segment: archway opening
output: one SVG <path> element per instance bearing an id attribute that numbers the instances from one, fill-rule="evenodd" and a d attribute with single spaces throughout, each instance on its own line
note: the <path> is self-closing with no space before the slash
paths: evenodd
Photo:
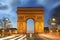
<path id="1" fill-rule="evenodd" d="M 34 33 L 34 20 L 32 19 L 28 19 L 27 22 L 27 33 Z"/>

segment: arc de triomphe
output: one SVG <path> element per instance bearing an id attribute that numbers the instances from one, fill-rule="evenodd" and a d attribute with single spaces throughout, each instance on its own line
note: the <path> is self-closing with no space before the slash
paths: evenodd
<path id="1" fill-rule="evenodd" d="M 18 33 L 27 33 L 27 20 L 29 19 L 33 19 L 34 21 L 34 33 L 39 33 L 44 32 L 44 8 L 42 7 L 37 8 L 39 7 L 18 7 L 17 10 L 18 19 L 17 23 L 17 27 Z"/>

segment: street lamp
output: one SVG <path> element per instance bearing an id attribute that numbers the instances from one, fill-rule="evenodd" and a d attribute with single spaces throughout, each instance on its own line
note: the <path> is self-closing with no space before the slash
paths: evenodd
<path id="1" fill-rule="evenodd" d="M 55 21 L 56 23 L 56 19 L 54 18 L 52 18 L 52 23 L 50 24 L 54 26 L 55 25 L 56 25 Z"/>
<path id="2" fill-rule="evenodd" d="M 52 31 L 55 32 L 56 28 L 55 27 L 56 23 L 56 19 L 54 18 L 52 18 L 51 27 L 52 25 Z"/>
<path id="3" fill-rule="evenodd" d="M 55 17 L 54 19 L 53 17 L 52 21 L 56 21 Z"/>

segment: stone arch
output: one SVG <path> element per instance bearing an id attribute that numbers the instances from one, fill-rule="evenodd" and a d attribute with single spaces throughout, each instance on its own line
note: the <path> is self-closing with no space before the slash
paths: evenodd
<path id="1" fill-rule="evenodd" d="M 34 30 L 35 28 L 34 33 L 40 33 L 44 32 L 44 8 L 43 7 L 37 8 L 39 7 L 32 7 L 34 8 L 30 7 L 24 7 L 26 8 L 19 7 L 18 9 L 17 7 L 17 11 L 18 19 L 17 24 L 18 28 L 16 29 L 18 29 L 18 33 L 26 33 L 26 21 L 31 18 L 35 21 L 34 24 Z M 22 23 L 22 27 L 21 25 Z"/>

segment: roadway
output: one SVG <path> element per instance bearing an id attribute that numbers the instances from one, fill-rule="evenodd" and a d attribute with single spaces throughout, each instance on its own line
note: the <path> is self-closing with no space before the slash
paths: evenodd
<path id="1" fill-rule="evenodd" d="M 35 34 L 37 35 L 32 34 L 31 38 L 30 35 L 31 34 L 27 35 L 14 35 L 1 38 L 0 39 L 1 40 L 60 40 L 60 37 L 49 35 L 51 34 L 46 35 L 48 34 L 37 34 L 39 35 Z"/>
<path id="2" fill-rule="evenodd" d="M 20 36 L 16 35 L 11 35 L 13 36 L 9 36 L 1 38 L 0 39 L 1 40 L 26 40 L 26 35 L 18 35 Z"/>

